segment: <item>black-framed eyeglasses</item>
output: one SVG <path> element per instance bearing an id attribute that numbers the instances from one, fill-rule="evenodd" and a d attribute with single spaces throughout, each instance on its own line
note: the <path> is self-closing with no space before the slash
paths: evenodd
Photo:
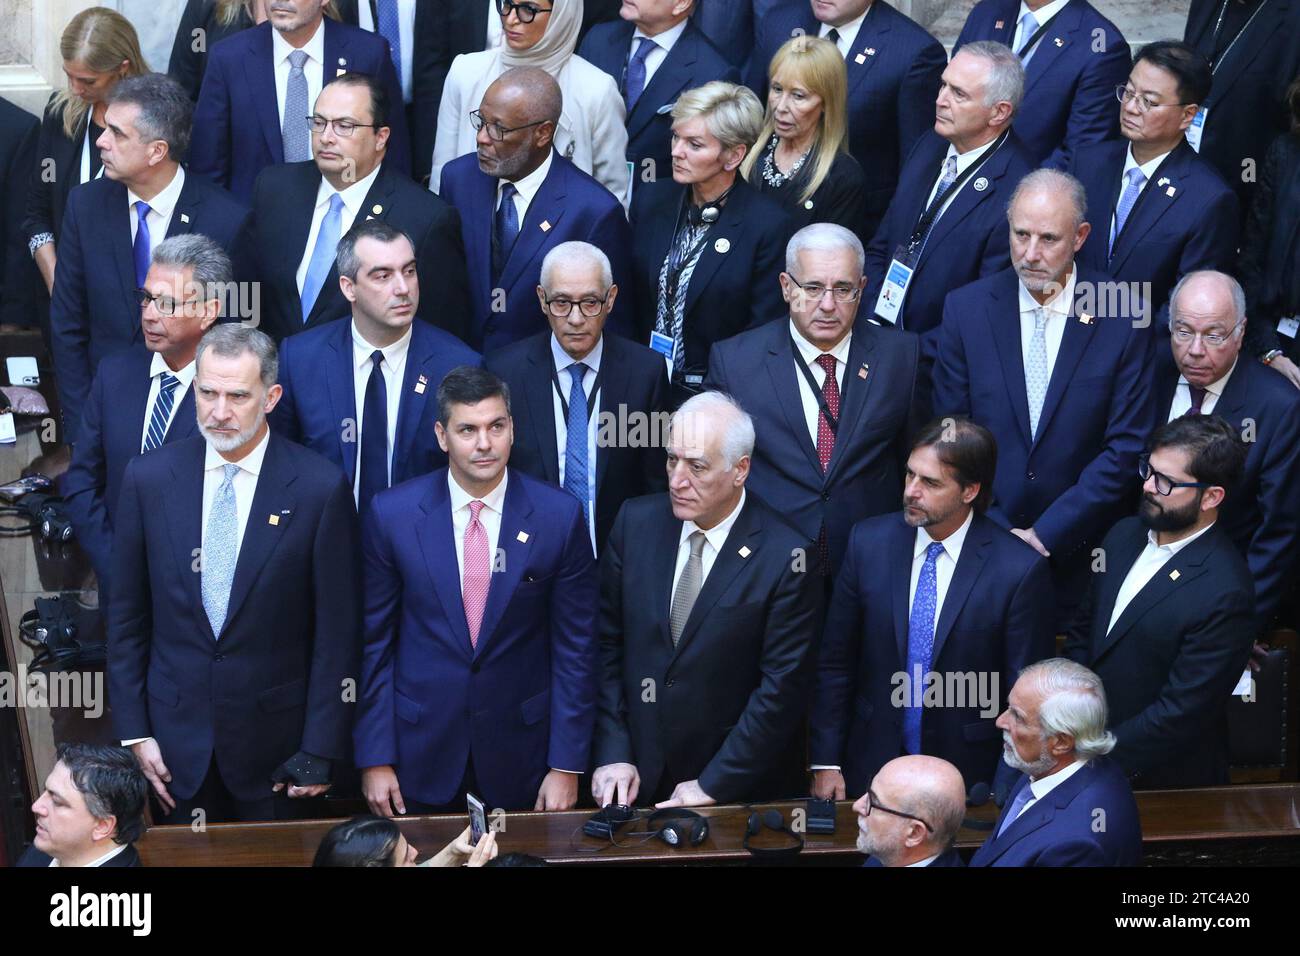
<path id="1" fill-rule="evenodd" d="M 846 303 L 855 301 L 860 297 L 861 287 L 847 284 L 839 284 L 829 287 L 820 283 L 802 283 L 790 274 L 790 279 L 806 296 L 819 303 L 829 290 L 834 300 L 839 303 Z"/>
<path id="2" fill-rule="evenodd" d="M 134 293 L 142 311 L 148 307 L 150 303 L 154 304 L 156 310 L 161 316 L 173 316 L 180 307 L 200 301 L 198 300 L 188 300 L 179 302 L 170 296 L 162 295 L 153 295 L 145 288 L 137 288 Z"/>
<path id="3" fill-rule="evenodd" d="M 600 298 L 590 296 L 577 300 L 573 300 L 563 297 L 549 298 L 543 295 L 547 310 L 551 315 L 557 318 L 565 318 L 571 314 L 573 306 L 577 304 L 582 315 L 592 317 L 598 316 L 609 300 L 609 292 Z"/>
<path id="4" fill-rule="evenodd" d="M 471 125 L 476 133 L 486 126 L 490 138 L 495 142 L 502 142 L 507 134 L 542 124 L 550 120 L 541 120 L 511 128 L 505 128 L 495 122 L 490 123 L 485 120 L 480 111 L 476 110 L 469 114 Z"/>
<path id="5" fill-rule="evenodd" d="M 1168 103 L 1154 103 L 1148 97 L 1130 89 L 1127 85 L 1117 85 L 1115 89 L 1116 97 L 1121 104 L 1126 104 L 1132 100 L 1136 100 L 1139 113 L 1145 113 L 1150 110 L 1167 106 L 1181 106 L 1190 105 L 1176 102 Z"/>
<path id="6" fill-rule="evenodd" d="M 867 816 L 874 809 L 902 818 L 914 820 L 923 824 L 929 832 L 934 832 L 934 828 L 926 821 L 918 816 L 889 808 L 884 806 L 877 802 L 877 798 L 872 790 L 868 789 L 867 794 Z"/>
<path id="7" fill-rule="evenodd" d="M 516 3 L 511 0 L 496 0 L 496 8 L 499 14 L 503 19 L 508 16 L 511 10 L 515 11 L 519 21 L 526 24 L 533 22 L 537 14 L 551 11 L 554 7 L 541 7 L 532 3 Z"/>
<path id="8" fill-rule="evenodd" d="M 1138 472 L 1143 483 L 1154 476 L 1155 482 L 1155 488 L 1158 494 L 1165 496 L 1170 495 L 1174 489 L 1187 487 L 1198 488 L 1206 488 L 1213 487 L 1210 483 L 1202 482 L 1180 482 L 1151 468 L 1148 456 L 1139 457 Z"/>
<path id="9" fill-rule="evenodd" d="M 335 132 L 338 136 L 345 138 L 351 137 L 357 128 L 370 128 L 377 129 L 382 128 L 375 124 L 368 124 L 360 123 L 350 119 L 328 119 L 315 115 L 307 116 L 308 125 L 313 133 L 320 134 L 324 132 L 328 126 L 332 125 Z"/>

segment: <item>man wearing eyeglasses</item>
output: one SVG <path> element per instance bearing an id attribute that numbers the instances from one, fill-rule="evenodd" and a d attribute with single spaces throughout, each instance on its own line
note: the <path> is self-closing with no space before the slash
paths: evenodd
<path id="1" fill-rule="evenodd" d="M 569 490 L 584 506 L 584 517 L 595 554 L 603 548 L 620 508 L 627 499 L 664 490 L 668 381 L 663 356 L 622 336 L 604 336 L 603 329 L 618 292 L 607 255 L 591 244 L 572 240 L 555 247 L 543 258 L 537 295 L 551 329 L 486 356 L 484 365 L 507 382 L 516 399 L 513 413 L 515 441 L 510 458 L 519 471 Z"/>
<path id="2" fill-rule="evenodd" d="M 1161 336 L 1166 329 L 1169 292 L 1181 276 L 1199 269 L 1227 270 L 1235 264 L 1239 223 L 1236 197 L 1214 168 L 1197 154 L 1186 138 L 1196 132 L 1192 124 L 1212 85 L 1209 63 L 1198 53 L 1178 41 L 1157 41 L 1140 49 L 1126 84 L 1116 88 L 1123 139 L 1082 146 L 1075 153 L 1070 170 L 1085 186 L 1092 231 L 1077 257 L 1084 266 L 1107 273 L 1136 305 L 1140 322 L 1153 324 Z"/>
<path id="3" fill-rule="evenodd" d="M 865 867 L 960 867 L 964 865 L 953 844 L 963 821 L 966 807 L 966 790 L 962 775 L 955 766 L 940 758 L 921 755 L 907 755 L 888 761 L 875 776 L 868 791 L 852 805 L 858 821 L 857 849 L 868 856 Z"/>
<path id="4" fill-rule="evenodd" d="M 444 201 L 422 189 L 394 167 L 389 152 L 390 114 L 401 105 L 390 100 L 385 85 L 371 76 L 347 72 L 325 86 L 306 121 L 311 131 L 313 160 L 267 167 L 258 177 L 254 191 L 249 243 L 253 270 L 261 285 L 260 327 L 278 342 L 289 335 L 348 316 L 352 310 L 340 287 L 335 260 L 340 238 L 358 221 L 382 219 L 414 240 L 418 270 L 427 282 L 416 317 L 463 338 L 469 297 L 458 213 Z"/>
<path id="5" fill-rule="evenodd" d="M 1295 539 L 1300 532 L 1300 396 L 1291 384 L 1249 357 L 1239 360 L 1247 324 L 1244 293 L 1234 278 L 1219 272 L 1191 272 L 1175 286 L 1170 305 L 1171 354 L 1160 355 L 1155 388 L 1156 403 L 1162 421 L 1172 421 L 1184 415 L 1216 414 L 1249 440 L 1244 472 L 1238 490 L 1224 503 L 1221 524 L 1246 559 L 1254 581 L 1259 634 L 1266 631 L 1286 593 L 1295 581 Z"/>
<path id="6" fill-rule="evenodd" d="M 1092 669 L 1103 681 L 1109 703 L 1109 729 L 1118 740 L 1111 755 L 1137 789 L 1212 786 L 1229 783 L 1227 703 L 1239 686 L 1255 634 L 1254 586 L 1249 569 L 1219 519 L 1226 499 L 1240 493 L 1246 447 L 1233 426 L 1214 415 L 1183 415 L 1157 427 L 1137 468 L 1144 485 L 1139 516 L 1121 520 L 1104 539 L 1083 604 L 1067 632 L 1063 655 Z"/>

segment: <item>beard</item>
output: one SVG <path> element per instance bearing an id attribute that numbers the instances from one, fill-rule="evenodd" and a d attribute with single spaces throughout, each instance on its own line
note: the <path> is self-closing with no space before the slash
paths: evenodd
<path id="1" fill-rule="evenodd" d="M 1200 510 L 1200 497 L 1199 493 L 1194 501 L 1180 508 L 1170 508 L 1162 505 L 1152 496 L 1144 494 L 1139 513 L 1140 520 L 1148 529 L 1158 532 L 1173 532 L 1185 530 L 1195 524 Z"/>
<path id="2" fill-rule="evenodd" d="M 955 507 L 944 512 L 935 512 L 924 509 L 922 506 L 904 501 L 904 518 L 907 525 L 912 528 L 923 527 L 930 527 L 948 520 L 956 513 L 957 508 Z M 919 515 L 912 514 L 906 509 L 914 508 L 921 512 Z"/>
<path id="3" fill-rule="evenodd" d="M 266 412 L 259 411 L 257 418 L 250 428 L 239 432 L 233 436 L 229 436 L 214 432 L 202 422 L 198 422 L 201 433 L 210 446 L 219 453 L 228 453 L 236 450 L 248 443 L 260 430 L 266 419 Z"/>
<path id="4" fill-rule="evenodd" d="M 1004 752 L 1003 756 L 1005 761 L 1011 768 L 1025 773 L 1034 779 L 1043 775 L 1055 765 L 1055 761 L 1048 751 L 1045 737 L 1041 742 L 1039 757 L 1032 761 L 1025 761 L 1019 755 L 1009 735 L 1004 732 L 1003 736 Z"/>

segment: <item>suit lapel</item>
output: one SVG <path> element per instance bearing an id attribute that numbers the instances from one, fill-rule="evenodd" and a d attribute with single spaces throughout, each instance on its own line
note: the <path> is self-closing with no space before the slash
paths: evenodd
<path id="1" fill-rule="evenodd" d="M 454 527 L 451 514 L 447 469 L 441 469 L 425 477 L 430 489 L 421 502 L 420 528 L 417 536 L 427 570 L 447 622 L 453 633 L 453 649 L 468 660 L 472 655 L 468 627 L 465 617 Z"/>
<path id="2" fill-rule="evenodd" d="M 665 493 L 659 496 L 662 503 L 661 514 L 649 536 L 654 538 L 651 547 L 644 547 L 640 540 L 632 542 L 633 553 L 645 553 L 645 562 L 642 566 L 647 568 L 650 579 L 650 611 L 655 630 L 671 655 L 673 651 L 670 628 L 670 620 L 676 562 L 681 543 L 680 539 L 684 524 L 673 515 L 669 496 Z M 626 566 L 629 558 L 625 554 L 624 561 Z"/>
<path id="3" fill-rule="evenodd" d="M 526 265 L 539 258 L 537 253 L 549 234 L 559 223 L 565 214 L 564 202 L 567 194 L 567 187 L 563 180 L 563 171 L 559 164 L 559 155 L 553 153 L 551 168 L 529 205 L 518 235 L 503 268 L 500 284 L 501 288 L 510 289 L 520 277 Z M 532 288 L 525 291 L 531 296 Z"/>
<path id="4" fill-rule="evenodd" d="M 719 221 L 710 228 L 687 287 L 684 315 L 689 316 L 692 308 L 729 253 L 718 252 L 718 243 L 724 240 L 736 246 L 738 236 L 743 235 L 746 230 L 745 212 L 752 194 L 744 180 L 738 177 L 732 194 L 725 204 Z"/>
<path id="5" fill-rule="evenodd" d="M 116 183 L 111 190 L 105 191 L 108 198 L 105 214 L 105 226 L 111 239 L 109 245 L 113 250 L 113 256 L 124 299 L 134 302 L 134 291 L 137 287 L 131 231 L 131 220 L 134 214 L 130 206 L 126 188 Z M 133 339 L 141 335 L 139 311 L 124 317 L 130 325 Z"/>
<path id="6" fill-rule="evenodd" d="M 1000 0 L 994 7 L 995 13 L 994 20 L 990 22 L 987 39 L 995 41 L 1011 47 L 1015 38 L 1015 32 L 1018 22 L 1017 18 L 1019 3 Z"/>
<path id="7" fill-rule="evenodd" d="M 525 383 L 525 397 L 534 426 L 535 437 L 547 479 L 552 484 L 559 485 L 559 473 L 557 444 L 557 428 L 554 415 L 552 373 L 554 366 L 551 354 L 548 335 L 538 337 L 539 345 L 526 356 L 531 370 Z"/>
<path id="8" fill-rule="evenodd" d="M 269 23 L 259 27 L 254 41 L 250 46 L 244 65 L 248 89 L 252 91 L 258 119 L 267 146 L 275 164 L 284 163 L 283 136 L 278 115 L 277 88 L 275 78 L 274 52 L 271 34 L 271 27 Z M 329 82 L 328 68 L 323 68 L 324 82 Z M 326 36 L 328 42 L 328 30 Z"/>
<path id="9" fill-rule="evenodd" d="M 485 643 L 490 640 L 521 579 L 534 538 L 538 533 L 532 504 L 519 476 L 513 474 L 507 485 L 497 549 L 502 565 L 497 569 L 495 556 L 487 600 L 479 632 L 477 655 L 483 654 Z"/>
<path id="10" fill-rule="evenodd" d="M 1036 43 L 1029 61 L 1025 68 L 1025 89 L 1029 90 L 1071 46 L 1077 40 L 1074 36 L 1082 17 L 1082 8 L 1078 4 L 1068 3 L 1052 21 L 1051 26 Z"/>
<path id="11" fill-rule="evenodd" d="M 811 467 L 821 480 L 822 473 L 821 464 L 807 427 L 798 380 L 800 374 L 793 363 L 803 359 L 796 354 L 788 333 L 788 323 L 773 323 L 771 327 L 773 339 L 768 349 L 767 368 L 772 383 L 772 393 L 780 404 L 788 425 L 796 443 L 806 456 Z"/>
<path id="12" fill-rule="evenodd" d="M 901 520 L 894 524 L 888 544 L 890 551 L 890 594 L 900 671 L 906 669 L 910 627 L 910 601 L 911 573 L 917 532 Z"/>
<path id="13" fill-rule="evenodd" d="M 328 84 L 343 72 L 357 69 L 357 65 L 350 58 L 350 43 L 346 32 L 340 28 L 340 24 L 327 17 L 323 22 L 324 34 L 324 60 L 322 74 L 323 83 Z M 368 2 L 368 0 L 359 0 L 359 2 Z"/>
<path id="14" fill-rule="evenodd" d="M 841 390 L 843 397 L 837 432 L 826 475 L 827 483 L 833 480 L 842 461 L 849 455 L 853 439 L 868 416 L 868 397 L 877 376 L 870 375 L 870 361 L 876 341 L 876 328 L 868 323 L 863 323 L 852 337 Z M 868 372 L 864 378 L 859 373 L 865 368 Z"/>
<path id="15" fill-rule="evenodd" d="M 926 239 L 918 266 L 918 272 L 928 259 L 928 255 L 939 249 L 945 237 L 955 229 L 957 225 L 984 201 L 993 201 L 992 197 L 1000 194 L 996 188 L 975 189 L 975 184 L 982 180 L 998 180 L 1004 175 L 1011 155 L 1010 144 L 1011 136 L 998 148 L 963 184 L 944 212 L 939 216 Z M 923 200 L 929 199 L 929 192 L 927 188 Z"/>
<path id="16" fill-rule="evenodd" d="M 339 321 L 329 340 L 328 366 L 324 377 L 332 414 L 331 421 L 341 424 L 348 422 L 354 424 L 351 429 L 340 427 L 340 446 L 344 470 L 350 481 L 354 478 L 358 443 L 355 439 L 358 414 L 355 396 L 351 319 Z"/>
<path id="17" fill-rule="evenodd" d="M 180 404 L 168 427 L 163 439 L 163 444 L 167 444 L 193 436 L 198 434 L 193 384 L 184 391 L 181 397 Z M 152 409 L 146 409 L 146 416 L 152 415 Z M 147 400 L 147 390 L 144 397 L 140 404 Z M 129 407 L 141 407 L 134 403 Z M 147 389 L 148 379 L 145 379 Z"/>
<path id="18" fill-rule="evenodd" d="M 392 472 L 394 484 L 406 479 L 406 468 L 418 436 L 426 403 L 439 383 L 432 365 L 436 358 L 432 343 L 421 334 L 423 328 L 418 318 L 412 327 L 412 338 L 402 382 L 396 427 L 396 446 L 394 450 Z M 424 380 L 423 389 L 419 387 L 422 375 Z"/>
<path id="19" fill-rule="evenodd" d="M 192 447 L 172 465 L 173 488 L 185 490 L 162 497 L 161 505 L 165 514 L 180 581 L 189 598 L 187 605 L 194 610 L 195 622 L 209 641 L 215 639 L 202 602 L 200 573 L 195 573 L 195 560 L 202 543 L 203 497 L 203 466 L 207 444 L 196 441 Z"/>
<path id="20" fill-rule="evenodd" d="M 1003 283 L 987 306 L 987 316 L 991 337 L 999 357 L 1008 394 L 1027 450 L 1031 445 L 1028 406 L 1023 358 L 1021 346 L 1018 294 L 1018 281 L 1013 273 L 1007 272 L 1007 282 Z"/>
<path id="21" fill-rule="evenodd" d="M 1098 320 L 1095 316 L 1089 324 L 1083 322 L 1077 312 L 1078 302 L 1088 284 L 1076 277 L 1075 298 L 1069 314 L 1065 319 L 1066 324 L 1041 411 L 1035 445 L 1044 437 L 1074 373 L 1095 332 Z"/>
<path id="22" fill-rule="evenodd" d="M 310 258 L 311 251 L 307 247 L 318 193 L 322 178 L 314 163 L 309 162 L 297 165 L 298 172 L 291 181 L 291 195 L 287 197 L 284 208 L 285 218 L 283 231 L 276 230 L 283 238 L 286 248 L 298 255 L 278 258 L 277 262 L 280 272 L 276 278 L 280 284 L 293 290 L 294 312 L 286 319 L 293 326 L 301 320 L 301 294 L 297 286 L 296 274 L 303 256 Z"/>
<path id="23" fill-rule="evenodd" d="M 1108 270 L 1115 275 L 1133 252 L 1142 246 L 1144 237 L 1185 194 L 1182 178 L 1187 173 L 1193 151 L 1184 139 L 1165 159 L 1153 173 L 1152 180 L 1144 187 L 1126 221 L 1123 229 L 1116 237 Z M 1112 198 L 1118 195 L 1119 184 L 1117 180 L 1115 193 L 1110 194 Z M 1120 164 L 1122 177 L 1122 166 L 1127 154 Z M 1109 231 L 1109 218 L 1106 225 Z"/>
<path id="24" fill-rule="evenodd" d="M 1274 32 L 1285 28 L 1291 22 L 1287 15 L 1288 2 L 1282 0 L 1278 7 L 1255 18 L 1248 30 L 1244 31 L 1226 58 L 1222 58 L 1214 75 L 1212 92 L 1207 99 L 1209 107 L 1224 108 L 1222 101 L 1246 68 L 1254 63 L 1258 52 L 1264 47 Z"/>
<path id="25" fill-rule="evenodd" d="M 187 174 L 170 220 L 167 232 L 167 237 L 188 234 L 194 230 L 195 219 L 199 216 L 198 211 L 202 204 L 201 198 L 195 185 L 195 178 Z"/>
<path id="26" fill-rule="evenodd" d="M 993 538 L 983 519 L 977 514 L 973 518 L 947 591 L 935 630 L 931 658 L 932 670 L 936 669 L 944 645 L 987 559 L 987 549 Z"/>
<path id="27" fill-rule="evenodd" d="M 627 118 L 626 127 L 629 140 L 635 138 L 656 116 L 659 105 L 672 103 L 692 75 L 693 68 L 698 58 L 698 46 L 694 32 L 694 26 L 688 21 L 687 26 L 645 88 Z M 627 35 L 623 52 L 630 50 L 633 30 L 620 31 L 620 36 Z"/>
<path id="28" fill-rule="evenodd" d="M 263 567 L 288 530 L 292 522 L 295 499 L 291 487 L 296 477 L 284 453 L 284 439 L 273 437 L 269 440 L 236 564 L 223 633 L 228 630 Z M 279 519 L 274 525 L 270 520 L 271 516 Z"/>
<path id="29" fill-rule="evenodd" d="M 705 580 L 681 634 L 670 665 L 674 663 L 700 628 L 705 619 L 736 577 L 754 556 L 761 544 L 761 524 L 752 499 L 747 497 L 745 505 L 732 527 Z M 742 557 L 740 550 L 747 547 L 748 553 Z"/>
<path id="30" fill-rule="evenodd" d="M 846 64 L 848 88 L 851 96 L 865 83 L 866 78 L 876 63 L 878 51 L 885 49 L 890 31 L 890 24 L 886 18 L 884 9 L 871 9 L 878 5 L 873 3 L 870 7 L 846 59 Z"/>
<path id="31" fill-rule="evenodd" d="M 601 409 L 607 410 L 617 417 L 617 410 L 628 405 L 627 395 L 629 382 L 622 353 L 616 345 L 611 346 L 611 337 L 603 337 L 604 341 L 600 379 L 600 391 L 593 396 L 598 405 L 591 411 L 599 439 Z M 596 485 L 593 491 L 593 497 L 598 499 L 608 467 L 610 455 L 613 449 L 605 446 L 597 439 L 596 446 Z M 556 447 L 553 440 L 550 447 Z"/>

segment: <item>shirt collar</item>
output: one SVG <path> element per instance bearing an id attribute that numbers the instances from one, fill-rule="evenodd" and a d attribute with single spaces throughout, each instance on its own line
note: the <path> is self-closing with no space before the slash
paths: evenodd
<path id="1" fill-rule="evenodd" d="M 167 363 L 161 353 L 153 353 L 150 370 L 150 378 L 154 378 L 165 372 L 172 375 L 180 381 L 180 388 L 182 392 L 189 388 L 192 383 L 196 373 L 196 362 L 192 360 L 180 369 L 173 371 Z"/>
<path id="2" fill-rule="evenodd" d="M 1063 8 L 1070 0 L 1053 0 L 1033 13 L 1034 17 L 1040 27 Z M 1017 26 L 1026 13 L 1031 12 L 1026 3 L 1022 0 L 1017 17 Z"/>
<path id="3" fill-rule="evenodd" d="M 1056 787 L 1067 780 L 1086 765 L 1086 761 L 1076 759 L 1074 762 L 1054 773 L 1038 779 L 1030 781 L 1029 786 L 1034 799 L 1040 800 Z"/>
<path id="4" fill-rule="evenodd" d="M 370 364 L 376 347 L 367 342 L 359 331 L 354 319 L 349 322 L 354 348 L 354 366 L 358 371 Z M 383 354 L 384 361 L 391 368 L 396 368 L 397 364 L 404 359 L 409 350 L 412 337 L 412 327 L 408 326 L 404 334 L 396 341 L 380 350 Z"/>
<path id="5" fill-rule="evenodd" d="M 908 865 L 904 868 L 910 868 L 927 867 L 930 865 L 942 855 L 942 851 Z"/>
<path id="6" fill-rule="evenodd" d="M 874 4 L 869 4 L 862 14 L 853 20 L 839 27 L 835 27 L 828 23 L 822 23 L 819 28 L 818 37 L 825 37 L 831 29 L 835 29 L 840 37 L 846 40 L 846 49 L 851 51 L 864 20 Z"/>
<path id="7" fill-rule="evenodd" d="M 549 172 L 554 154 L 553 150 L 548 152 L 543 163 L 535 170 L 519 180 L 513 181 L 516 190 L 525 201 L 530 204 Z M 507 180 L 501 178 L 498 182 L 498 198 Z"/>
<path id="8" fill-rule="evenodd" d="M 171 181 L 150 200 L 145 200 L 150 210 L 165 218 L 170 217 L 178 200 L 185 181 L 185 173 L 183 167 L 177 165 L 175 173 Z M 134 208 L 134 204 L 141 200 L 140 196 L 128 188 L 128 203 L 130 208 Z"/>
<path id="9" fill-rule="evenodd" d="M 846 365 L 852 336 L 851 330 L 835 347 L 829 350 L 823 350 L 806 339 L 799 331 L 792 318 L 789 322 L 790 335 L 805 363 L 811 367 L 822 354 L 830 354 L 834 356 L 838 364 Z"/>
<path id="10" fill-rule="evenodd" d="M 1150 546 L 1158 550 L 1167 551 L 1171 556 L 1175 555 L 1198 538 L 1202 536 L 1212 528 L 1216 522 L 1211 522 L 1210 524 L 1191 535 L 1165 545 L 1157 544 L 1156 532 L 1148 529 L 1148 542 Z"/>
<path id="11" fill-rule="evenodd" d="M 236 463 L 230 462 L 223 458 L 209 443 L 206 448 L 204 467 L 205 471 L 219 469 L 228 464 L 236 464 L 242 469 L 256 476 L 260 474 L 271 432 L 269 428 L 253 450 L 240 461 Z"/>
<path id="12" fill-rule="evenodd" d="M 653 40 L 660 49 L 669 52 L 680 38 L 689 21 L 689 16 L 673 27 L 657 35 L 651 37 L 638 26 L 634 31 L 633 38 L 644 37 Z M 633 49 L 637 45 L 633 42 Z"/>
<path id="13" fill-rule="evenodd" d="M 1239 354 L 1229 369 L 1221 378 L 1209 384 L 1205 390 L 1217 397 L 1221 397 L 1227 382 L 1231 376 L 1239 359 Z M 1178 384 L 1190 386 L 1190 382 L 1180 373 Z"/>
<path id="14" fill-rule="evenodd" d="M 111 850 L 94 860 L 84 865 L 86 868 L 99 867 L 126 850 L 131 844 L 118 844 Z M 59 867 L 60 864 L 57 858 L 52 858 L 49 867 Z"/>
<path id="15" fill-rule="evenodd" d="M 963 544 L 973 520 L 974 512 L 972 508 L 961 526 L 941 542 L 945 552 L 955 563 L 959 558 Z M 914 549 L 914 559 L 925 553 L 931 543 L 936 542 L 925 527 L 918 527 Z"/>
<path id="16" fill-rule="evenodd" d="M 273 63 L 277 66 L 287 60 L 291 53 L 296 49 L 301 49 L 308 54 L 309 59 L 319 64 L 323 64 L 324 58 L 324 20 L 322 19 L 315 32 L 305 45 L 300 48 L 293 47 L 285 40 L 277 30 L 272 29 Z"/>
<path id="17" fill-rule="evenodd" d="M 1139 165 L 1134 158 L 1132 143 L 1130 142 L 1127 149 L 1121 183 L 1122 187 L 1127 187 L 1127 178 L 1130 170 L 1134 168 L 1140 168 L 1145 181 L 1149 181 L 1157 169 L 1168 155 L 1170 151 L 1165 152 L 1143 164 Z"/>
<path id="18" fill-rule="evenodd" d="M 454 513 L 459 510 L 468 508 L 471 502 L 478 500 L 482 501 L 487 508 L 499 515 L 503 514 L 503 506 L 508 480 L 509 472 L 508 467 L 503 473 L 501 480 L 495 488 L 486 495 L 480 498 L 476 498 L 460 486 L 449 469 L 448 474 L 448 482 L 450 493 L 451 512 Z"/>
<path id="19" fill-rule="evenodd" d="M 720 522 L 712 528 L 704 532 L 707 541 L 714 549 L 715 553 L 720 553 L 722 548 L 725 544 L 731 529 L 744 507 L 746 499 L 746 491 L 742 486 L 742 494 L 735 508 Z M 679 542 L 679 548 L 695 531 L 704 531 L 692 520 L 683 521 Z"/>
<path id="20" fill-rule="evenodd" d="M 575 360 L 562 349 L 553 332 L 550 337 L 551 352 L 555 366 L 557 377 L 563 373 L 571 366 L 575 364 Z M 589 369 L 598 374 L 603 353 L 603 332 L 590 353 L 581 360 Z M 575 302 L 574 308 L 578 308 Z"/>
<path id="21" fill-rule="evenodd" d="M 352 214 L 354 218 L 360 213 L 366 197 L 378 175 L 382 165 L 382 161 L 364 178 L 348 186 L 344 190 L 338 191 L 322 175 L 318 190 L 316 201 L 316 206 L 322 206 L 327 205 L 331 197 L 337 192 L 343 203 Z"/>
<path id="22" fill-rule="evenodd" d="M 1074 299 L 1074 292 L 1078 271 L 1074 264 L 1071 264 L 1071 271 L 1061 292 L 1042 306 L 1045 311 L 1054 315 L 1064 318 L 1068 318 L 1072 310 Z M 1021 314 L 1032 313 L 1040 305 L 1027 288 L 1022 280 L 1018 280 L 1019 306 Z"/>

